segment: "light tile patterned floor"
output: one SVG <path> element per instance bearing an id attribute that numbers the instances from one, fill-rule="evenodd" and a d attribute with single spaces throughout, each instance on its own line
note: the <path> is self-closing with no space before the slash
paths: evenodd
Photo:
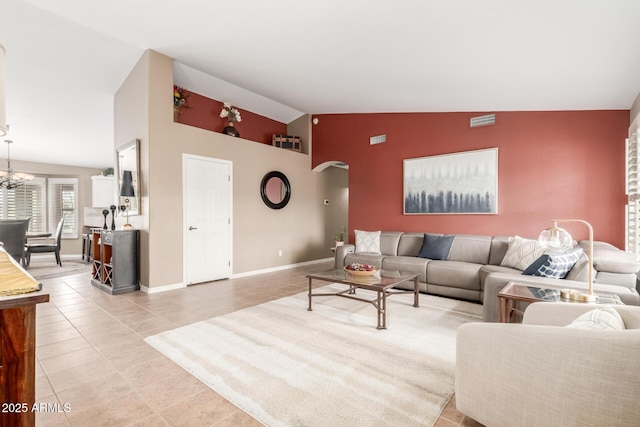
<path id="1" fill-rule="evenodd" d="M 307 290 L 307 272 L 331 268 L 331 262 L 249 277 L 192 286 L 185 289 L 150 295 L 140 292 L 111 296 L 92 286 L 87 274 L 43 280 L 44 289 L 50 293 L 50 303 L 37 305 L 37 330 L 36 399 L 55 408 L 56 402 L 61 411 L 37 413 L 37 426 L 256 426 L 260 424 L 142 341 L 144 337 L 163 331 L 234 311 Z M 480 425 L 457 411 L 452 399 L 435 426 L 475 426 Z M 64 413 L 65 403 L 69 411 Z"/>

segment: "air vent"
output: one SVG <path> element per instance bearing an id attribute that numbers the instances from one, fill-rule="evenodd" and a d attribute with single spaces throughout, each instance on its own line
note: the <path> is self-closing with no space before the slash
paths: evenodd
<path id="1" fill-rule="evenodd" d="M 489 114 L 491 115 L 487 115 L 475 117 L 470 119 L 470 127 L 476 127 L 490 125 L 495 124 L 495 114 Z"/>
<path id="2" fill-rule="evenodd" d="M 370 137 L 370 145 L 373 145 L 382 143 L 386 142 L 386 134 L 382 134 L 384 135 L 381 135 Z"/>

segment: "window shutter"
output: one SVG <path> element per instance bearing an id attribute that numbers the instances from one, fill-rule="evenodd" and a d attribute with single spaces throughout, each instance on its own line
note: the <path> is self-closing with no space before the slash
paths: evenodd
<path id="1" fill-rule="evenodd" d="M 61 218 L 64 218 L 64 224 L 62 236 L 66 238 L 77 238 L 78 221 L 77 208 L 77 179 L 73 178 L 49 178 L 49 198 L 50 202 L 49 207 L 49 230 L 51 233 L 55 232 L 57 225 Z"/>
<path id="2" fill-rule="evenodd" d="M 638 132 L 634 132 L 626 141 L 626 183 L 627 204 L 625 208 L 626 246 L 626 251 L 634 255 L 635 259 L 640 261 L 640 241 L 639 237 L 640 231 L 640 200 L 639 177 L 638 170 L 639 166 L 638 151 Z"/>
<path id="3" fill-rule="evenodd" d="M 0 218 L 5 219 L 16 219 L 31 218 L 29 225 L 29 232 L 43 232 L 46 230 L 45 217 L 45 179 L 40 177 L 35 177 L 33 180 L 17 188 L 9 190 L 5 188 L 1 189 L 0 194 Z"/>

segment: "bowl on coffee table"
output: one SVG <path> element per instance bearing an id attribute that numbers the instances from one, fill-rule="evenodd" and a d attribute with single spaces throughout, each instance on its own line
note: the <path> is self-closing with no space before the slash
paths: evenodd
<path id="1" fill-rule="evenodd" d="M 366 264 L 357 263 L 353 263 L 344 267 L 345 272 L 352 275 L 357 276 L 372 276 L 379 271 L 378 267 L 373 266 Z"/>

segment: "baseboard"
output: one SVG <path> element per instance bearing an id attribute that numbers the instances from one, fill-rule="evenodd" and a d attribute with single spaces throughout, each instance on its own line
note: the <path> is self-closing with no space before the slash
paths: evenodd
<path id="1" fill-rule="evenodd" d="M 285 270 L 291 269 L 304 266 L 322 263 L 334 260 L 332 256 L 331 258 L 327 258 L 303 262 L 299 263 L 291 264 L 258 270 L 234 274 L 232 274 L 231 279 L 238 278 L 247 277 L 262 274 Z"/>
<path id="2" fill-rule="evenodd" d="M 231 279 L 246 277 L 295 268 L 303 266 L 317 264 L 331 261 L 335 258 L 331 257 L 332 258 L 327 258 L 286 265 L 275 267 L 236 274 L 232 274 Z M 156 287 L 149 287 L 141 285 L 140 290 L 145 293 L 152 294 L 185 288 L 187 286 L 181 282 L 176 284 L 167 285 Z"/>
<path id="3" fill-rule="evenodd" d="M 53 252 L 49 252 L 47 253 L 35 253 L 31 255 L 31 260 L 38 260 L 43 259 L 54 260 L 53 262 L 55 263 L 55 256 Z M 73 254 L 61 254 L 60 256 L 62 261 L 81 261 L 82 259 L 81 255 Z"/>
<path id="4" fill-rule="evenodd" d="M 174 290 L 181 289 L 186 287 L 186 285 L 182 283 L 178 283 L 176 284 L 167 285 L 156 287 L 149 287 L 141 285 L 140 288 L 141 291 L 148 294 L 152 294 L 169 291 Z"/>

